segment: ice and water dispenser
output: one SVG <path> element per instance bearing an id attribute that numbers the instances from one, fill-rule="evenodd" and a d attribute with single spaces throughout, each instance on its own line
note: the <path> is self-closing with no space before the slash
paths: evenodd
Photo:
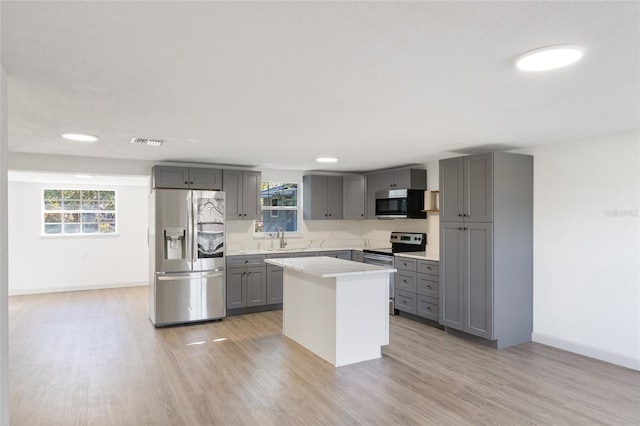
<path id="1" fill-rule="evenodd" d="M 185 242 L 186 230 L 183 228 L 166 228 L 164 231 L 164 259 L 185 259 Z"/>

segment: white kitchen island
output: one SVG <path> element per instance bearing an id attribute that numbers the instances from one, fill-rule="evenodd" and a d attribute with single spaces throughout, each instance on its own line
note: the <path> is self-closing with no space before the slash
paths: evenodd
<path id="1" fill-rule="evenodd" d="M 283 289 L 283 334 L 337 367 L 381 357 L 382 346 L 389 344 L 389 274 L 395 272 L 395 269 L 327 257 L 308 257 L 304 258 L 265 259 L 266 263 L 284 268 Z"/>

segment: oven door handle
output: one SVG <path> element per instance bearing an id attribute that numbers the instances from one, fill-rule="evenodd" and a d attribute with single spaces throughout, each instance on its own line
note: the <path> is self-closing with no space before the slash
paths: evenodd
<path id="1" fill-rule="evenodd" d="M 387 264 L 393 265 L 394 260 L 393 256 L 378 255 L 372 254 L 364 254 L 363 257 L 364 260 L 371 260 L 384 263 Z"/>

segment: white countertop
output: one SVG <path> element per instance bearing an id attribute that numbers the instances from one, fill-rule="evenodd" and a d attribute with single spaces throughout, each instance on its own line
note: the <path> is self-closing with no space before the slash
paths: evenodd
<path id="1" fill-rule="evenodd" d="M 266 263 L 297 271 L 314 276 L 325 278 L 370 274 L 389 273 L 396 272 L 396 269 L 367 264 L 329 257 L 321 256 L 317 257 L 292 258 L 272 259 L 265 259 Z"/>
<path id="2" fill-rule="evenodd" d="M 437 253 L 425 252 L 407 252 L 405 253 L 395 253 L 396 258 L 397 257 L 404 257 L 417 259 L 422 260 L 439 261 L 439 256 Z"/>
<path id="3" fill-rule="evenodd" d="M 278 253 L 310 252 L 336 251 L 351 250 L 355 250 L 362 251 L 362 248 L 344 247 L 311 247 L 309 248 L 286 248 L 258 249 L 236 250 L 230 250 L 226 253 L 228 256 L 241 255 L 271 254 Z"/>

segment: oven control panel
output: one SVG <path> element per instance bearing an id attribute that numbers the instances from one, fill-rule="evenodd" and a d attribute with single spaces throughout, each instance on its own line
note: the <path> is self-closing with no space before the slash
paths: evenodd
<path id="1" fill-rule="evenodd" d="M 426 244 L 426 233 L 419 233 L 397 232 L 392 232 L 390 238 L 390 242 L 393 244 L 398 244 L 421 245 Z"/>

